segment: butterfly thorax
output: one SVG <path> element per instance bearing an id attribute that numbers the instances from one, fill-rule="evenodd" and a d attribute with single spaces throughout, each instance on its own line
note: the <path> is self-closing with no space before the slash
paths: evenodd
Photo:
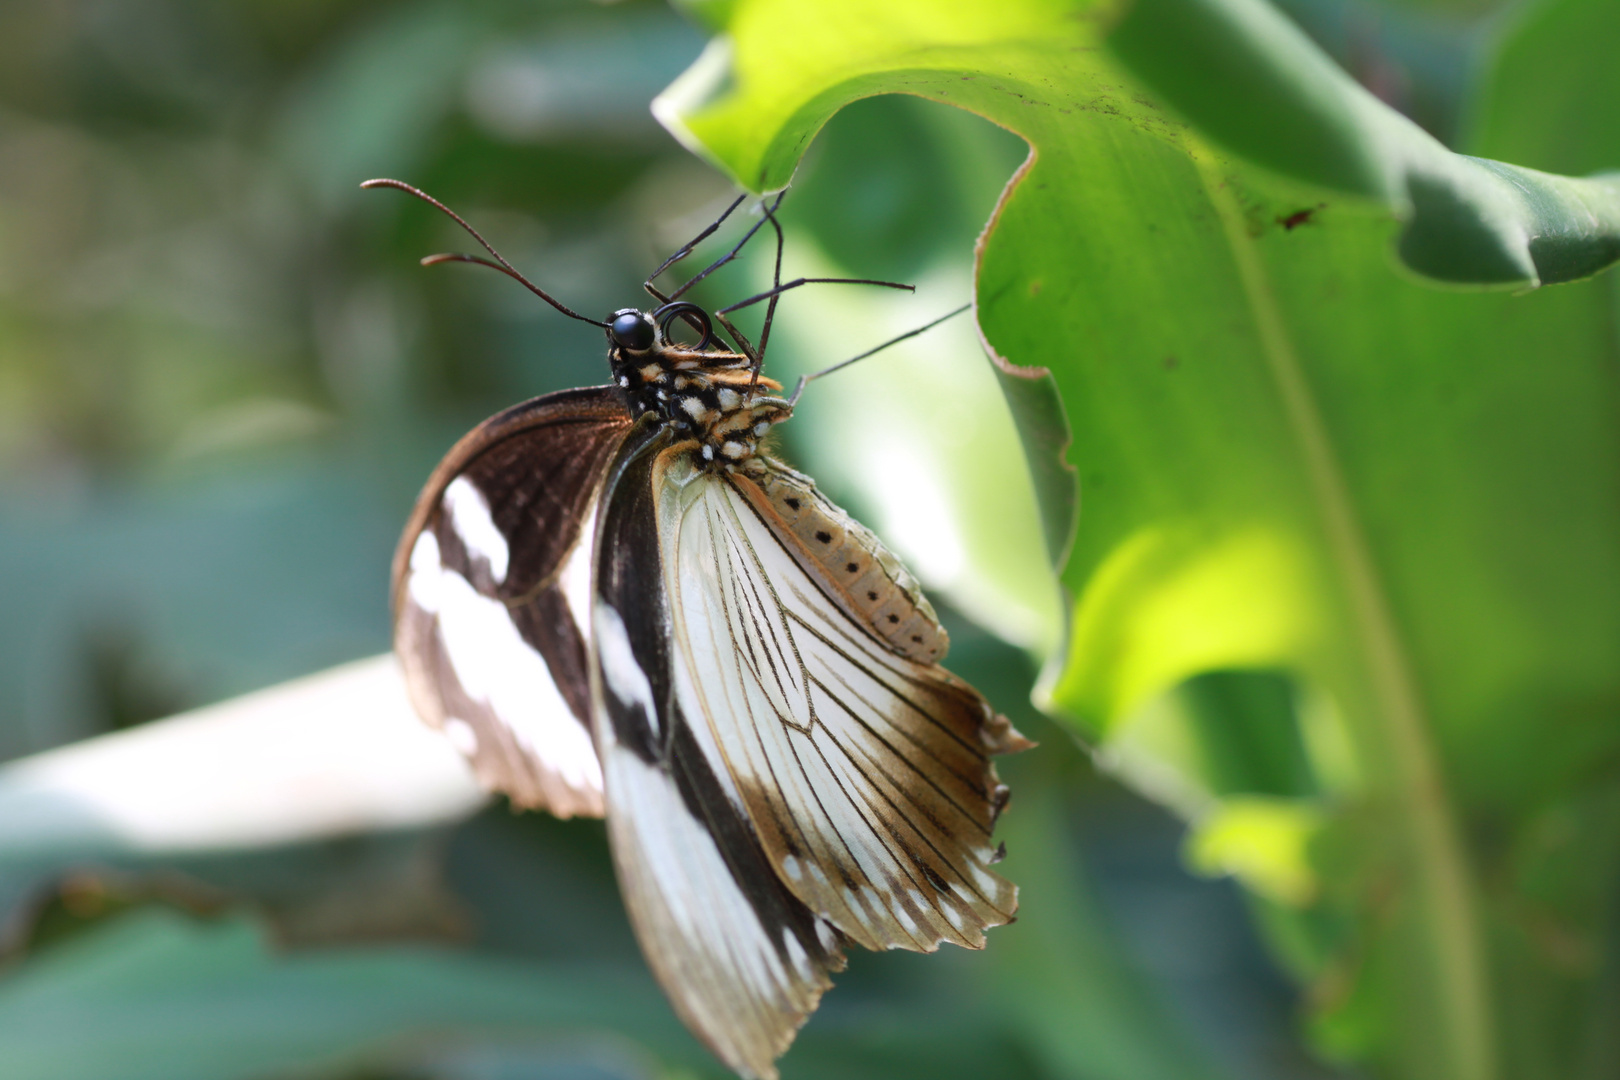
<path id="1" fill-rule="evenodd" d="M 793 412 L 787 400 L 760 391 L 780 390 L 780 383 L 762 376 L 755 379 L 748 356 L 738 353 L 682 348 L 656 342 L 645 350 L 633 350 L 614 343 L 608 356 L 616 384 L 626 394 L 633 416 L 651 412 L 674 430 L 680 438 L 698 442 L 697 457 L 703 464 L 734 469 L 748 464 L 758 452 L 760 441 L 774 424 L 786 419 Z"/>

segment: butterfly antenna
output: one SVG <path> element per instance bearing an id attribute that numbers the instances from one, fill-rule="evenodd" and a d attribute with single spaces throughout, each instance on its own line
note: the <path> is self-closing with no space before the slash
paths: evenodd
<path id="1" fill-rule="evenodd" d="M 788 402 L 790 406 L 795 405 L 806 386 L 810 382 L 856 363 L 905 340 L 915 337 L 968 310 L 973 306 L 970 302 L 923 325 L 888 340 L 864 352 L 817 372 L 800 377 Z"/>
<path id="2" fill-rule="evenodd" d="M 363 182 L 360 187 L 364 189 L 387 187 L 398 189 L 427 202 L 454 220 L 476 240 L 494 258 L 494 262 L 475 256 L 451 253 L 428 256 L 420 260 L 422 266 L 431 266 L 447 262 L 468 262 L 498 270 L 522 284 L 536 295 L 566 316 L 601 327 L 607 327 L 607 322 L 589 318 L 574 311 L 551 296 L 516 269 L 475 229 L 458 214 L 433 197 L 413 186 L 394 179 L 378 178 Z"/>

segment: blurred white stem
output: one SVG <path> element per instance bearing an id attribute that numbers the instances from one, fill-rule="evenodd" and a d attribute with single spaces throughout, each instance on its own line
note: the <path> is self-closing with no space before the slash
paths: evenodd
<path id="1" fill-rule="evenodd" d="M 76 852 L 175 853 L 276 846 L 382 829 L 406 828 L 453 820 L 474 811 L 486 798 L 458 753 L 414 716 L 392 656 L 382 656 L 346 665 L 179 716 L 53 750 L 0 766 L 0 856 Z"/>

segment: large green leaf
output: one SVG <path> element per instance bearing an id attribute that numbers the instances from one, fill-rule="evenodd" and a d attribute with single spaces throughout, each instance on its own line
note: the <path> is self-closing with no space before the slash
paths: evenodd
<path id="1" fill-rule="evenodd" d="M 657 107 L 680 136 L 755 190 L 782 185 L 828 116 L 857 97 L 900 91 L 970 109 L 1024 136 L 1035 158 L 1009 188 L 982 246 L 976 288 L 980 328 L 1002 367 L 1050 370 L 1071 426 L 1085 509 L 1062 579 L 1074 599 L 1067 646 L 1048 698 L 1102 744 L 1109 760 L 1198 820 L 1194 862 L 1243 876 L 1285 960 L 1309 984 L 1319 1046 L 1403 1077 L 1601 1076 L 1600 961 L 1612 880 L 1591 870 L 1612 863 L 1620 674 L 1620 446 L 1611 291 L 1600 281 L 1513 297 L 1500 291 L 1589 276 L 1620 255 L 1620 191 L 1611 179 L 1577 180 L 1451 153 L 1349 80 L 1284 19 L 1256 0 L 1142 0 L 1133 7 L 1039 0 L 958 3 L 742 0 L 703 11 L 724 32 Z M 1579 35 L 1602 22 L 1601 4 L 1563 3 L 1521 47 L 1510 36 L 1480 131 L 1508 146 L 1533 145 L 1537 119 L 1574 106 L 1556 91 L 1595 85 L 1608 54 Z M 1395 265 L 1392 246 L 1412 271 L 1471 291 L 1437 289 Z M 1620 161 L 1570 154 L 1583 168 Z M 1518 117 L 1521 92 L 1542 105 Z M 1056 445 L 1050 422 L 1033 433 Z"/>

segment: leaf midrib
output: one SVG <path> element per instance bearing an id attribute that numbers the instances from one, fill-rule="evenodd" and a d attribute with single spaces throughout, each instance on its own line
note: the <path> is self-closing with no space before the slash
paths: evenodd
<path id="1" fill-rule="evenodd" d="M 1219 215 L 1264 359 L 1306 470 L 1308 486 L 1327 541 L 1328 561 L 1339 577 L 1370 686 L 1391 758 L 1395 794 L 1404 812 L 1392 815 L 1395 827 L 1404 831 L 1405 866 L 1418 885 L 1420 909 L 1437 958 L 1438 1013 L 1443 1019 L 1447 1074 L 1459 1080 L 1495 1080 L 1498 1072 L 1492 1029 L 1488 974 L 1468 866 L 1432 742 L 1428 718 L 1381 577 L 1375 565 L 1327 431 L 1237 197 L 1218 173 L 1215 154 L 1189 137 L 1186 147 L 1195 162 L 1207 196 Z"/>

